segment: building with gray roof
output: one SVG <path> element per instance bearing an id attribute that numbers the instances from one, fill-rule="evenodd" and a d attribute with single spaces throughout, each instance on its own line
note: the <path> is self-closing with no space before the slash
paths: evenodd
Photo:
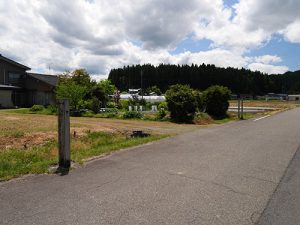
<path id="1" fill-rule="evenodd" d="M 28 72 L 28 71 L 32 70 L 28 67 L 3 56 L 0 53 L 0 108 L 26 107 L 30 107 L 35 104 L 42 105 L 47 105 L 55 103 L 55 99 L 54 90 L 57 85 L 58 81 L 58 76 L 52 75 L 32 73 Z"/>

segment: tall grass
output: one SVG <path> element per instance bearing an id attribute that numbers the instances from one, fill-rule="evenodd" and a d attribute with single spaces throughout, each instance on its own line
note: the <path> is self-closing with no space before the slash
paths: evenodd
<path id="1" fill-rule="evenodd" d="M 0 150 L 0 181 L 6 180 L 23 175 L 33 173 L 35 174 L 48 172 L 48 167 L 58 162 L 58 150 L 56 141 L 52 141 L 45 144 L 28 149 L 16 149 Z M 121 149 L 130 147 L 160 139 L 169 136 L 167 135 L 153 135 L 143 138 L 129 138 L 122 134 L 118 134 L 102 132 L 91 132 L 85 136 L 71 140 L 71 160 L 80 163 L 82 163 L 84 159 Z"/>

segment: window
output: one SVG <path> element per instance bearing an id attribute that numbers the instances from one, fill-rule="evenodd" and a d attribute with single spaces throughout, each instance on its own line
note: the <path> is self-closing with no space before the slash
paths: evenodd
<path id="1" fill-rule="evenodd" d="M 21 74 L 9 72 L 8 77 L 8 83 L 12 85 L 15 85 L 20 83 L 20 79 L 22 76 Z"/>

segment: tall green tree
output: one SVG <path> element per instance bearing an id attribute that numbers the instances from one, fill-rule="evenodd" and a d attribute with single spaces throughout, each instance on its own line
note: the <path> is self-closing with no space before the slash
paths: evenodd
<path id="1" fill-rule="evenodd" d="M 166 91 L 170 85 L 179 84 L 188 84 L 191 88 L 198 89 L 202 91 L 213 85 L 219 85 L 228 87 L 234 94 L 252 94 L 253 96 L 266 94 L 270 92 L 279 93 L 295 93 L 300 92 L 300 87 L 294 86 L 294 84 L 300 81 L 300 71 L 290 72 L 283 74 L 269 75 L 256 71 L 252 71 L 243 68 L 239 69 L 230 67 L 226 68 L 221 68 L 209 64 L 193 65 L 178 65 L 162 64 L 155 66 L 148 64 L 143 65 L 138 65 L 126 66 L 122 68 L 113 69 L 110 71 L 108 79 L 112 81 L 120 91 L 128 91 L 129 88 L 141 88 L 141 79 L 143 82 L 143 89 L 156 85 L 162 92 Z M 143 77 L 141 77 L 141 71 L 143 71 Z"/>
<path id="2" fill-rule="evenodd" d="M 56 89 L 56 97 L 57 99 L 61 99 L 66 98 L 70 100 L 70 106 L 71 110 L 78 111 L 79 109 L 80 103 L 85 97 L 87 93 L 87 91 L 86 87 L 79 85 L 74 82 L 70 81 L 72 82 L 64 82 L 59 84 Z"/>
<path id="3" fill-rule="evenodd" d="M 179 85 L 174 85 L 169 88 L 166 93 L 166 98 L 167 106 L 170 112 L 171 119 L 177 122 L 190 122 L 193 120 L 197 107 L 197 101 L 192 89 L 187 85 L 181 85 L 177 84 Z"/>
<path id="4" fill-rule="evenodd" d="M 110 80 L 106 79 L 105 80 L 101 80 L 99 83 L 99 86 L 104 90 L 105 94 L 109 95 L 113 95 L 117 89 L 116 87 Z"/>

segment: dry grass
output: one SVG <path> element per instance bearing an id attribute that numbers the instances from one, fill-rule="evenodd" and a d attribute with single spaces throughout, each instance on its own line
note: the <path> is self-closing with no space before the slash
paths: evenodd
<path id="1" fill-rule="evenodd" d="M 269 101 L 261 100 L 245 100 L 244 102 L 244 106 L 247 107 L 268 107 L 273 108 L 276 110 L 287 110 L 295 108 L 300 106 L 300 102 L 298 101 L 281 101 L 273 100 Z M 237 106 L 237 101 L 235 100 L 231 101 L 230 102 L 230 106 Z"/>
<path id="2" fill-rule="evenodd" d="M 42 144 L 47 141 L 57 139 L 57 117 L 49 115 L 29 114 L 24 114 L 9 112 L 8 110 L 2 111 L 0 109 L 0 149 L 15 148 L 29 148 L 32 146 Z M 142 121 L 140 120 L 123 120 L 115 119 L 97 118 L 75 117 L 71 117 L 71 130 L 72 134 L 76 131 L 76 136 L 80 136 L 89 131 L 100 131 L 116 133 L 129 133 L 133 130 L 142 130 L 154 134 L 162 134 L 173 135 L 184 132 L 193 130 L 198 127 L 195 125 L 191 125 L 177 124 L 169 122 Z"/>
<path id="3" fill-rule="evenodd" d="M 12 112 L 8 110 L 0 111 L 0 181 L 9 179 L 30 173 L 44 173 L 48 171 L 49 166 L 57 163 L 58 152 L 57 145 L 57 116 L 32 114 L 23 114 Z M 172 135 L 196 129 L 198 125 L 192 125 L 176 124 L 168 122 L 159 122 L 135 120 L 122 120 L 114 119 L 71 117 L 71 130 L 72 134 L 71 143 L 71 158 L 76 162 L 82 163 L 85 159 L 114 151 L 122 148 L 126 148 L 156 140 Z M 128 138 L 132 130 L 142 130 L 152 135 L 145 138 Z"/>

